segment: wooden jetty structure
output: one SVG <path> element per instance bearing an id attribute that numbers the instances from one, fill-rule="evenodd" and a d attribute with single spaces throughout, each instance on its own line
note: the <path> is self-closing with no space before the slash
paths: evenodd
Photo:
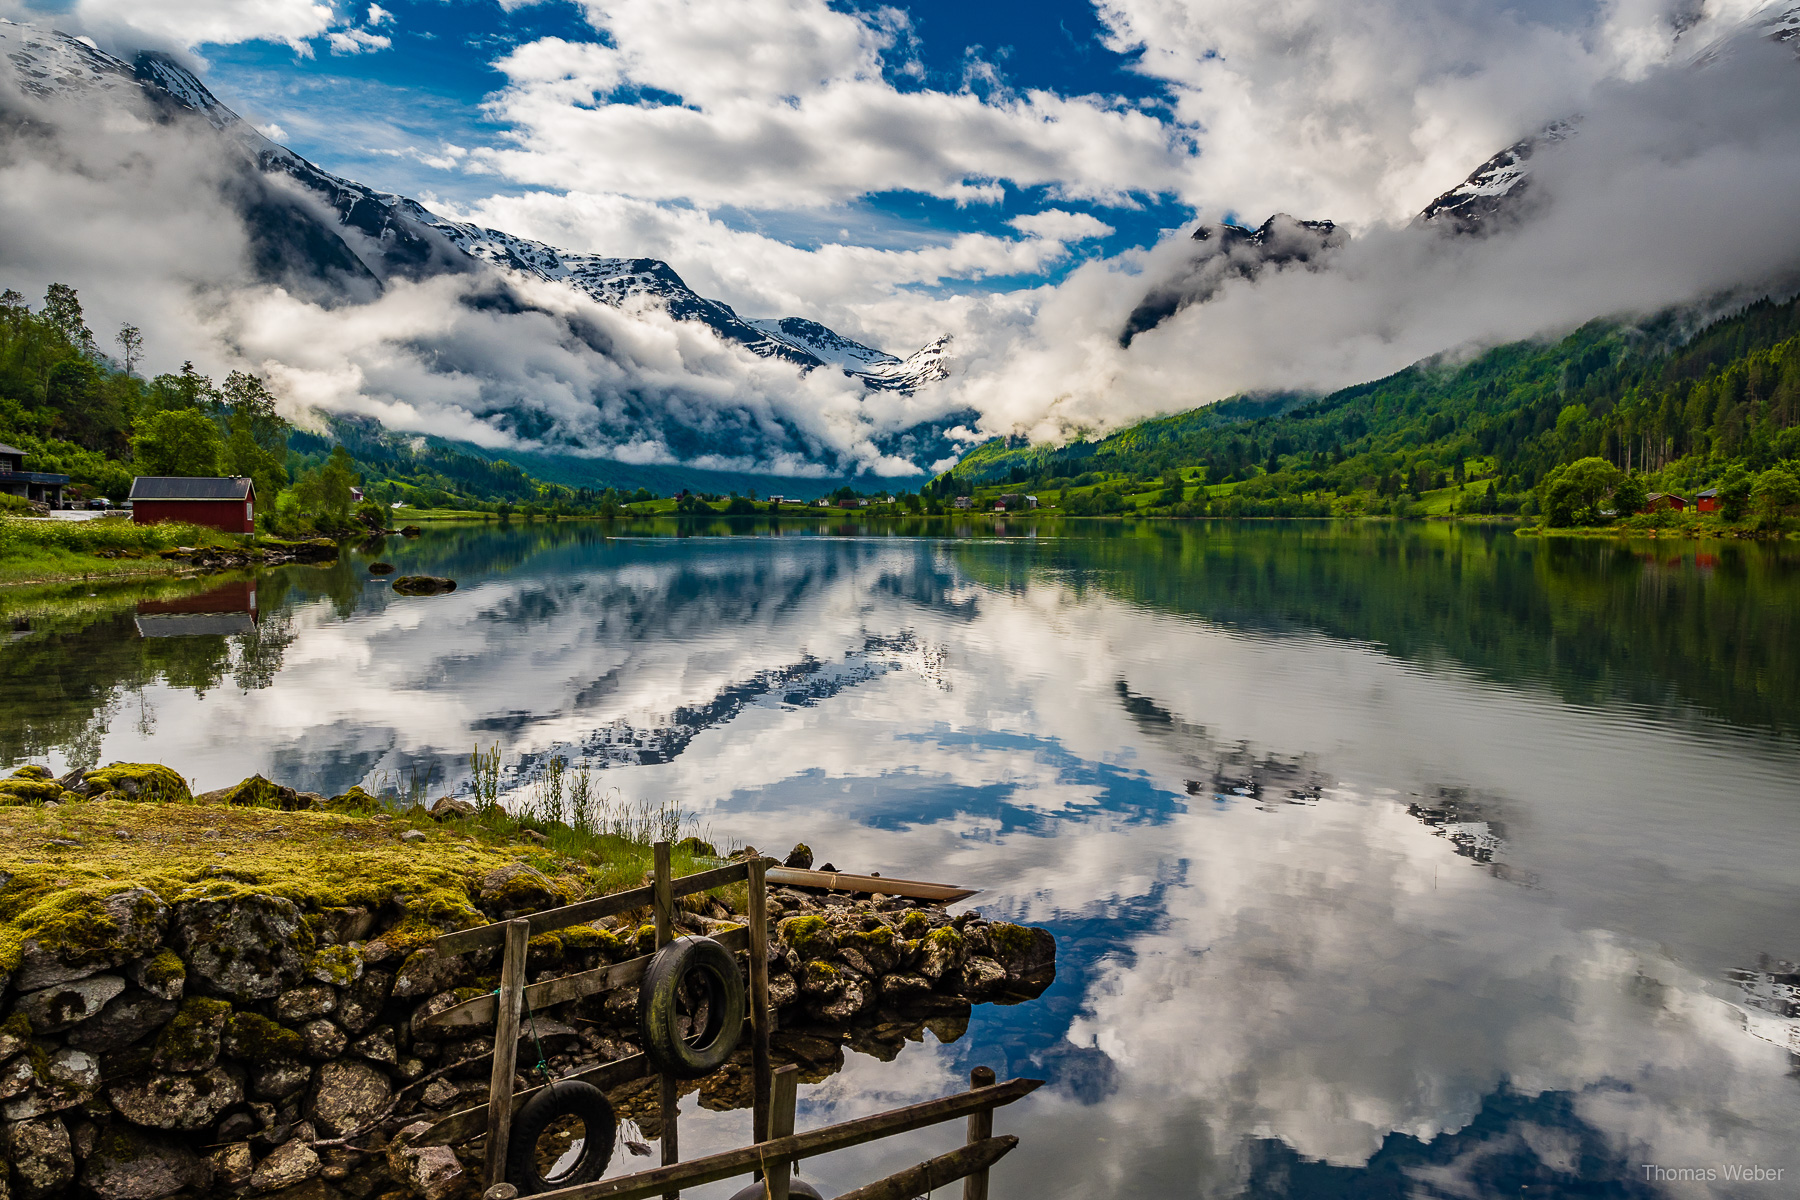
<path id="1" fill-rule="evenodd" d="M 660 1072 L 661 1166 L 627 1175 L 537 1193 L 560 1200 L 637 1200 L 651 1196 L 678 1197 L 681 1189 L 752 1173 L 763 1181 L 766 1200 L 788 1200 L 792 1165 L 800 1160 L 957 1119 L 968 1119 L 964 1146 L 848 1193 L 837 1200 L 906 1200 L 961 1179 L 964 1200 L 988 1200 L 988 1169 L 1019 1143 L 1016 1136 L 993 1136 L 993 1111 L 1034 1091 L 1043 1081 L 1020 1078 L 998 1083 L 991 1068 L 975 1067 L 968 1091 L 802 1133 L 794 1132 L 798 1071 L 792 1066 L 773 1071 L 770 1047 L 773 1017 L 768 987 L 768 889 L 770 884 L 895 895 L 948 904 L 977 894 L 971 890 L 918 881 L 787 868 L 760 857 L 681 877 L 672 876 L 668 841 L 653 846 L 654 873 L 651 884 L 510 920 L 439 936 L 434 946 L 441 957 L 499 946 L 501 953 L 500 988 L 435 1014 L 423 1023 L 431 1028 L 495 1027 L 492 1073 L 487 1104 L 451 1114 L 411 1141 L 412 1145 L 446 1145 L 484 1137 L 484 1200 L 512 1200 L 518 1189 L 504 1178 L 513 1117 L 540 1088 L 514 1089 L 521 1021 L 534 1010 L 635 984 L 644 978 L 655 954 L 535 984 L 526 983 L 527 945 L 533 936 L 651 906 L 658 952 L 673 940 L 676 899 L 744 881 L 749 886 L 748 922 L 711 935 L 730 952 L 748 952 L 748 1014 L 753 1080 L 753 1145 L 682 1162 L 677 1132 L 678 1077 Z M 658 1073 L 648 1054 L 639 1053 L 565 1076 L 608 1090 Z"/>

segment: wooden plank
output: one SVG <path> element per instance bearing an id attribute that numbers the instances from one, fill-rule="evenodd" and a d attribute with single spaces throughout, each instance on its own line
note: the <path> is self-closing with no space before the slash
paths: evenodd
<path id="1" fill-rule="evenodd" d="M 654 886 L 644 886 L 532 914 L 528 918 L 533 936 L 574 925 L 587 923 L 634 909 L 650 906 L 654 901 Z M 441 957 L 502 944 L 506 921 L 440 935 L 434 943 Z M 741 862 L 677 878 L 672 882 L 671 895 L 676 898 L 737 882 L 748 878 L 748 864 Z"/>
<path id="2" fill-rule="evenodd" d="M 673 940 L 674 897 L 672 887 L 671 848 L 669 841 L 659 840 L 653 844 L 656 942 L 659 952 Z M 666 1070 L 659 1077 L 659 1115 L 661 1119 L 660 1160 L 665 1167 L 679 1163 L 678 1121 L 679 1081 Z M 663 1194 L 665 1200 L 678 1200 L 679 1188 L 672 1185 Z"/>
<path id="3" fill-rule="evenodd" d="M 409 1143 L 417 1146 L 457 1144 L 478 1137 L 486 1130 L 487 1110 L 485 1105 L 461 1110 L 442 1118 L 423 1134 Z M 654 1072 L 647 1055 L 639 1053 L 570 1074 L 564 1078 L 589 1082 L 604 1092 L 647 1077 Z M 514 1093 L 512 1110 L 515 1114 L 542 1087 L 534 1087 Z"/>
<path id="4" fill-rule="evenodd" d="M 979 890 L 926 882 L 842 873 L 832 873 L 783 867 L 771 867 L 765 872 L 768 884 L 861 893 L 880 893 L 944 903 L 953 903 L 979 894 Z"/>
<path id="5" fill-rule="evenodd" d="M 986 1109 L 969 1114 L 966 1138 L 968 1148 L 993 1141 L 993 1109 Z M 987 1162 L 964 1173 L 963 1200 L 988 1200 L 988 1183 Z M 979 1088 L 995 1083 L 995 1072 L 987 1066 L 977 1066 L 971 1070 L 971 1088 Z M 950 1181 L 951 1177 L 920 1190 L 928 1191 Z M 917 1195 L 917 1191 L 907 1195 Z"/>
<path id="6" fill-rule="evenodd" d="M 765 1141 L 769 1136 L 769 1108 L 771 1093 L 771 1054 L 772 1014 L 769 989 L 766 863 L 761 859 L 750 862 L 748 915 L 750 1014 L 752 1029 L 753 1091 L 753 1141 Z"/>
<path id="7" fill-rule="evenodd" d="M 646 1200 L 672 1185 L 695 1186 L 748 1173 L 763 1162 L 778 1158 L 801 1159 L 837 1151 L 893 1135 L 963 1117 L 978 1109 L 1012 1103 L 1042 1086 L 1042 1080 L 1016 1079 L 990 1087 L 962 1093 L 746 1147 L 617 1178 L 540 1193 L 558 1200 Z"/>
<path id="8" fill-rule="evenodd" d="M 526 974 L 527 955 L 530 933 L 528 920 L 519 919 L 508 923 L 504 947 L 487 1117 L 487 1136 L 484 1167 L 484 1187 L 504 1182 L 509 1141 L 518 1036 Z"/>
<path id="9" fill-rule="evenodd" d="M 620 963 L 528 985 L 523 994 L 526 1011 L 533 1011 L 609 990 L 632 985 L 641 979 L 654 955 L 642 955 Z M 420 1029 L 439 1030 L 485 1026 L 493 1022 L 497 1008 L 497 998 L 490 994 L 472 999 L 438 1013 L 420 1023 Z M 708 935 L 733 953 L 747 950 L 752 935 L 745 926 L 739 926 Z"/>
<path id="10" fill-rule="evenodd" d="M 836 1200 L 907 1200 L 931 1194 L 936 1188 L 944 1187 L 960 1178 L 964 1180 L 966 1190 L 969 1181 L 987 1174 L 988 1168 L 1017 1146 L 1019 1138 L 1009 1135 L 1001 1137 L 989 1137 L 841 1195 Z"/>
<path id="11" fill-rule="evenodd" d="M 769 1122 L 769 1137 L 760 1141 L 765 1141 L 790 1137 L 794 1131 L 797 1103 L 798 1067 L 791 1065 L 783 1067 L 773 1078 Z M 765 1181 L 765 1200 L 789 1200 L 792 1160 L 787 1158 L 764 1159 Z"/>

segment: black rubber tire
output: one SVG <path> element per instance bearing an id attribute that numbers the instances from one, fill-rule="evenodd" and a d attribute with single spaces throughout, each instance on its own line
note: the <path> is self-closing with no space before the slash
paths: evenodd
<path id="1" fill-rule="evenodd" d="M 510 1131 L 505 1179 L 526 1196 L 597 1181 L 602 1177 L 613 1156 L 617 1133 L 617 1117 L 604 1092 L 589 1083 L 567 1080 L 550 1084 L 531 1097 L 515 1116 Z M 566 1116 L 580 1117 L 585 1127 L 583 1150 L 574 1165 L 553 1180 L 546 1180 L 537 1168 L 537 1140 L 552 1122 Z"/>
<path id="2" fill-rule="evenodd" d="M 684 935 L 657 951 L 639 987 L 638 1024 L 644 1050 L 658 1070 L 688 1080 L 712 1074 L 727 1062 L 740 1040 L 747 1004 L 745 988 L 733 955 L 715 939 Z M 684 980 L 696 974 L 708 990 L 707 1026 L 691 1039 L 684 1039 L 679 1032 L 676 993 Z"/>
<path id="3" fill-rule="evenodd" d="M 821 1193 L 810 1184 L 798 1179 L 790 1179 L 789 1190 L 789 1198 L 806 1198 L 806 1200 L 825 1200 Z M 763 1181 L 756 1181 L 735 1193 L 729 1200 L 765 1200 L 767 1194 Z"/>

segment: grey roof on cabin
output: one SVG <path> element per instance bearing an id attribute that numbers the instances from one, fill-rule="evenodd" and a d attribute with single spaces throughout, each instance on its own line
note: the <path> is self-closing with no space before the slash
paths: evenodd
<path id="1" fill-rule="evenodd" d="M 131 501 L 146 500 L 244 500 L 250 497 L 251 481 L 244 477 L 141 477 L 134 478 L 130 496 Z"/>
<path id="2" fill-rule="evenodd" d="M 28 453 L 21 449 L 8 445 L 0 444 L 0 455 L 16 455 L 22 457 Z"/>

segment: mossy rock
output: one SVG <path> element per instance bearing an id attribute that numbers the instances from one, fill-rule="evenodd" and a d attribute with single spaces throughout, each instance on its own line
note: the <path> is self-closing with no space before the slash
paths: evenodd
<path id="1" fill-rule="evenodd" d="M 201 801 L 222 803 L 227 805 L 272 808 L 288 811 L 310 807 L 295 789 L 276 784 L 257 773 L 235 785 L 207 793 L 200 797 Z"/>
<path id="2" fill-rule="evenodd" d="M 156 1041 L 154 1061 L 156 1066 L 168 1071 L 185 1072 L 203 1071 L 212 1067 L 219 1056 L 222 1036 L 232 1015 L 232 1006 L 224 1001 L 203 997 L 190 997 L 183 1001 L 175 1016 L 163 1029 Z"/>
<path id="3" fill-rule="evenodd" d="M 113 763 L 102 769 L 87 772 L 83 780 L 83 789 L 93 796 L 109 791 L 115 796 L 139 801 L 184 804 L 192 801 L 193 796 L 185 780 L 170 768 L 159 764 Z"/>
<path id="4" fill-rule="evenodd" d="M 223 1039 L 223 1052 L 233 1059 L 250 1063 L 261 1063 L 271 1061 L 301 1061 L 305 1056 L 305 1041 L 299 1034 L 259 1014 L 240 1011 L 233 1015 L 226 1026 Z"/>
<path id="5" fill-rule="evenodd" d="M 186 966 L 172 948 L 164 947 L 134 972 L 134 980 L 146 990 L 159 997 L 172 998 L 178 995 L 186 978 Z"/>
<path id="6" fill-rule="evenodd" d="M 0 781 L 0 805 L 36 805 L 48 802 L 61 802 L 66 796 L 65 790 L 53 780 L 47 781 L 15 775 Z M 69 793 L 71 798 L 81 798 Z"/>
<path id="7" fill-rule="evenodd" d="M 544 933 L 530 939 L 527 948 L 527 965 L 529 970 L 536 971 L 561 966 L 565 956 L 565 949 L 563 939 L 555 933 Z"/>
<path id="8" fill-rule="evenodd" d="M 153 891 L 143 888 L 116 889 L 118 885 L 107 880 L 90 889 L 73 889 L 36 897 L 28 889 L 12 903 L 0 904 L 0 912 L 15 940 L 0 942 L 0 971 L 18 967 L 13 986 L 25 992 L 115 967 L 153 952 L 161 942 L 170 910 Z M 109 894 L 92 894 L 104 886 Z"/>
<path id="9" fill-rule="evenodd" d="M 306 975 L 317 981 L 339 987 L 347 987 L 359 980 L 364 972 L 364 962 L 362 957 L 353 947 L 339 945 L 322 947 L 308 959 L 305 968 Z"/>
<path id="10" fill-rule="evenodd" d="M 589 926 L 576 926 L 560 931 L 566 952 L 585 954 L 603 954 L 610 957 L 630 948 L 627 942 L 614 933 Z"/>
<path id="11" fill-rule="evenodd" d="M 717 851 L 713 844 L 705 841 L 696 836 L 690 836 L 674 844 L 673 851 L 679 853 L 685 853 L 697 858 L 717 858 Z"/>
<path id="12" fill-rule="evenodd" d="M 777 927 L 778 938 L 802 958 L 821 959 L 829 957 L 836 949 L 837 940 L 830 924 L 824 917 L 816 914 L 807 914 L 783 919 Z"/>
<path id="13" fill-rule="evenodd" d="M 29 764 L 18 768 L 8 779 L 43 781 L 50 781 L 55 778 L 48 768 L 37 764 Z"/>
<path id="14" fill-rule="evenodd" d="M 922 939 L 930 933 L 932 926 L 928 917 L 923 913 L 915 909 L 907 912 L 901 919 L 899 928 L 903 937 L 909 939 Z"/>
<path id="15" fill-rule="evenodd" d="M 370 814 L 384 811 L 385 807 L 379 798 L 369 793 L 359 785 L 354 785 L 347 791 L 331 798 L 324 806 L 326 811 L 351 814 Z"/>
<path id="16" fill-rule="evenodd" d="M 394 579 L 391 586 L 395 593 L 407 596 L 427 596 L 445 594 L 456 591 L 456 581 L 443 577 L 421 576 L 399 576 Z"/>

